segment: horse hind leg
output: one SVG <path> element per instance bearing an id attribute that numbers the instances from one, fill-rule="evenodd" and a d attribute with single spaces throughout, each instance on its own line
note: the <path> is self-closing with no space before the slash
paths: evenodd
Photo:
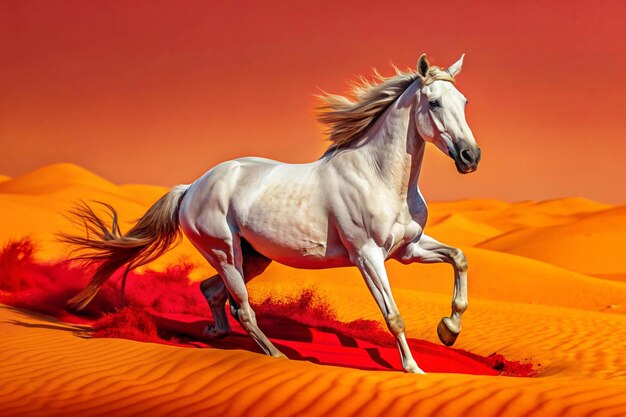
<path id="1" fill-rule="evenodd" d="M 214 320 L 214 324 L 208 324 L 204 331 L 204 335 L 213 338 L 220 338 L 230 333 L 231 329 L 227 317 L 225 302 L 229 297 L 227 289 L 219 274 L 217 274 L 201 282 L 200 289 L 210 307 Z M 242 264 L 244 279 L 246 284 L 251 280 L 262 273 L 270 264 L 271 260 L 254 250 L 246 241 L 242 239 L 241 246 L 243 259 Z M 230 299 L 231 313 L 236 319 L 237 310 L 234 300 Z"/>
<path id="2" fill-rule="evenodd" d="M 247 333 L 253 338 L 266 354 L 276 357 L 285 357 L 273 344 L 258 327 L 255 314 L 249 303 L 248 293 L 245 284 L 243 269 L 243 256 L 240 237 L 232 232 L 225 223 L 220 239 L 203 233 L 190 238 L 194 244 L 218 273 L 222 280 L 232 301 L 231 309 L 234 315 Z"/>
<path id="3" fill-rule="evenodd" d="M 247 333 L 253 338 L 266 354 L 276 357 L 286 357 L 273 344 L 258 327 L 255 314 L 249 303 L 248 294 L 242 272 L 242 270 L 234 265 L 228 264 L 221 264 L 218 271 L 223 279 L 231 299 L 231 312 L 236 318 Z"/>
<path id="4" fill-rule="evenodd" d="M 205 280 L 200 285 L 200 290 L 207 301 L 214 319 L 214 323 L 207 325 L 203 332 L 203 335 L 212 338 L 220 338 L 230 333 L 231 329 L 226 315 L 225 304 L 227 297 L 227 292 L 219 273 Z"/>

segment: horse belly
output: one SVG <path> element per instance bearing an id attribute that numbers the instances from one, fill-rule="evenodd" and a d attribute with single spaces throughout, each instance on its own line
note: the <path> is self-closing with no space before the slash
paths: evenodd
<path id="1" fill-rule="evenodd" d="M 273 236 L 269 236 L 258 234 L 242 233 L 243 237 L 248 241 L 255 250 L 267 257 L 277 262 L 290 267 L 305 269 L 320 269 L 347 266 L 351 265 L 347 252 L 343 249 L 328 251 L 324 244 L 307 241 L 291 242 L 277 241 Z"/>
<path id="2" fill-rule="evenodd" d="M 330 227 L 328 216 L 314 192 L 305 183 L 295 186 L 264 190 L 239 218 L 240 234 L 256 250 L 265 256 L 280 263 L 297 268 L 317 269 L 350 265 L 349 257 L 334 228 Z"/>
<path id="3" fill-rule="evenodd" d="M 258 252 L 271 259 L 288 266 L 299 268 L 314 269 L 345 266 L 350 264 L 347 252 L 338 239 L 328 235 L 325 231 L 319 230 L 305 223 L 277 217 L 263 224 L 251 225 L 241 229 L 240 234 Z"/>

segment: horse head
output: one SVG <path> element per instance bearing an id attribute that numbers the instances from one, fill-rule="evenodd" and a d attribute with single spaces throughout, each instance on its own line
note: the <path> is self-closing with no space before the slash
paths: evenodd
<path id="1" fill-rule="evenodd" d="M 446 70 L 430 65 L 424 53 L 419 58 L 417 64 L 417 72 L 422 81 L 421 86 L 416 95 L 416 103 L 414 115 L 418 133 L 425 141 L 433 143 L 443 152 L 454 160 L 458 172 L 465 174 L 476 171 L 481 157 L 481 151 L 476 142 L 473 134 L 467 123 L 465 115 L 465 108 L 468 102 L 462 93 L 455 86 L 455 76 L 459 74 L 463 63 L 464 55 L 455 63 Z"/>

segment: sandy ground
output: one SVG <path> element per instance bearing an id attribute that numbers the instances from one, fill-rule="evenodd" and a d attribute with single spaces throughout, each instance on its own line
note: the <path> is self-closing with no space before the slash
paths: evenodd
<path id="1" fill-rule="evenodd" d="M 469 258 L 470 303 L 456 347 L 484 356 L 496 352 L 514 360 L 530 360 L 541 375 L 531 378 L 431 373 L 422 377 L 393 372 L 367 371 L 270 358 L 243 350 L 193 349 L 115 339 L 84 338 L 82 329 L 38 314 L 5 306 L 0 306 L 0 416 L 129 416 L 133 415 L 324 416 L 416 415 L 423 416 L 626 416 L 626 269 L 623 263 L 626 206 L 609 206 L 574 198 L 540 202 L 511 203 L 483 200 L 430 204 L 429 235 L 462 248 Z M 67 255 L 67 250 L 53 241 L 53 233 L 71 228 L 60 213 L 78 199 L 105 201 L 114 205 L 127 221 L 138 217 L 166 189 L 146 186 L 117 186 L 73 165 L 53 165 L 18 178 L 0 181 L 0 237 L 4 241 L 30 236 L 40 243 L 39 258 L 54 259 Z M 250 292 L 257 302 L 271 297 L 289 297 L 312 287 L 326 300 L 343 322 L 363 318 L 381 321 L 379 312 L 357 272 L 352 269 L 301 271 L 273 264 L 265 274 L 250 283 Z M 408 337 L 437 342 L 435 329 L 440 317 L 448 314 L 452 291 L 452 269 L 443 265 L 402 265 L 390 262 L 388 268 L 397 302 L 406 321 Z M 193 275 L 199 279 L 213 272 L 186 242 L 153 265 L 157 269 L 185 259 L 198 265 Z"/>

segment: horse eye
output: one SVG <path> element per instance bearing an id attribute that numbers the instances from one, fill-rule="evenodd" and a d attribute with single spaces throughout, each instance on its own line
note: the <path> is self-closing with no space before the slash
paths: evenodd
<path id="1" fill-rule="evenodd" d="M 429 100 L 429 105 L 431 109 L 433 109 L 441 106 L 438 100 Z"/>

